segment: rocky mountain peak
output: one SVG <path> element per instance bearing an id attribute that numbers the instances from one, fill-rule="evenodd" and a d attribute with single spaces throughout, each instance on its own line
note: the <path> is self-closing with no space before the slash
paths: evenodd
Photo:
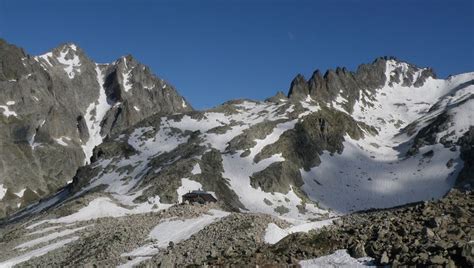
<path id="1" fill-rule="evenodd" d="M 153 74 L 149 68 L 135 60 L 131 55 L 125 56 L 110 64 L 98 64 L 88 57 L 84 51 L 73 43 L 62 44 L 48 52 L 38 56 L 29 56 L 22 49 L 8 43 L 4 40 L 0 40 L 0 117 L 0 139 L 3 143 L 0 162 L 10 168 L 0 170 L 0 184 L 7 189 L 16 192 L 28 189 L 36 193 L 36 198 L 44 196 L 65 185 L 74 175 L 78 167 L 89 161 L 94 147 L 98 145 L 110 134 L 122 131 L 149 116 L 158 113 L 165 115 L 193 110 L 191 106 L 177 91 L 173 86 Z M 7 200 L 0 200 L 0 217 L 34 200 L 22 200 L 23 196 Z M 62 157 L 67 157 L 69 161 L 62 161 Z"/>
<path id="2" fill-rule="evenodd" d="M 360 98 L 361 94 L 372 95 L 376 90 L 381 89 L 385 86 L 394 86 L 398 85 L 404 87 L 412 86 L 419 87 L 423 85 L 428 78 L 436 78 L 436 76 L 431 68 L 420 68 L 416 66 L 397 59 L 393 57 L 386 56 L 377 58 L 371 63 L 359 65 L 355 72 L 350 71 L 344 67 L 338 67 L 326 71 L 323 75 L 319 69 L 315 71 L 307 82 L 302 75 L 297 75 L 290 85 L 288 96 L 289 100 L 300 101 L 305 99 L 309 96 L 321 104 L 325 105 L 329 105 L 338 99 L 342 99 L 346 100 L 346 107 L 350 113 L 354 102 Z"/>
<path id="3" fill-rule="evenodd" d="M 70 79 L 74 79 L 81 75 L 81 71 L 95 68 L 95 63 L 85 54 L 83 50 L 73 43 L 64 43 L 53 49 L 51 51 L 38 56 L 33 57 L 42 67 L 45 71 L 50 72 L 54 72 L 55 75 L 66 75 Z"/>
<path id="4" fill-rule="evenodd" d="M 398 60 L 394 58 L 386 61 L 386 74 L 388 81 L 388 85 L 392 86 L 398 84 L 404 87 L 412 86 L 418 87 L 422 86 L 427 79 L 430 78 L 436 79 L 436 74 L 432 68 L 420 68 L 413 64 Z"/>
<path id="5" fill-rule="evenodd" d="M 280 103 L 288 101 L 288 98 L 286 94 L 282 91 L 278 91 L 275 95 L 271 97 L 266 99 L 265 101 L 269 102 Z"/>
<path id="6" fill-rule="evenodd" d="M 70 42 L 68 42 L 66 43 L 60 44 L 60 45 L 53 49 L 53 51 L 66 51 L 70 50 L 74 52 L 81 53 L 82 55 L 83 51 L 79 46 L 74 43 Z"/>
<path id="7" fill-rule="evenodd" d="M 288 97 L 290 97 L 293 99 L 298 99 L 298 100 L 306 98 L 306 97 L 309 93 L 308 85 L 306 80 L 302 74 L 298 74 L 292 81 L 290 87 L 288 95 Z"/>
<path id="8" fill-rule="evenodd" d="M 0 38 L 0 81 L 10 81 L 19 79 L 22 75 L 28 72 L 27 68 L 23 64 L 23 60 L 26 56 L 24 50 L 14 45 L 10 44 L 5 40 Z"/>

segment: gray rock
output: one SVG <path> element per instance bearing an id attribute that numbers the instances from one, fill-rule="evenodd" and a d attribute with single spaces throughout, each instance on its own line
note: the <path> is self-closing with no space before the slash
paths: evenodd
<path id="1" fill-rule="evenodd" d="M 438 265 L 446 264 L 448 261 L 446 259 L 439 255 L 434 255 L 436 256 L 431 256 L 429 261 L 433 264 L 440 264 Z"/>
<path id="2" fill-rule="evenodd" d="M 428 227 L 424 227 L 422 231 L 423 235 L 424 235 L 429 238 L 433 238 L 435 235 L 433 231 L 429 228 Z"/>
<path id="3" fill-rule="evenodd" d="M 350 255 L 354 257 L 355 258 L 359 258 L 366 257 L 367 255 L 367 253 L 365 251 L 364 244 L 360 242 L 356 242 L 349 250 Z"/>
<path id="4" fill-rule="evenodd" d="M 386 251 L 384 251 L 380 259 L 380 264 L 384 265 L 389 264 L 390 260 L 388 256 Z"/>
<path id="5" fill-rule="evenodd" d="M 466 259 L 466 261 L 472 265 L 473 263 L 474 265 L 474 242 L 472 241 L 470 241 L 464 245 L 461 252 L 461 256 Z"/>

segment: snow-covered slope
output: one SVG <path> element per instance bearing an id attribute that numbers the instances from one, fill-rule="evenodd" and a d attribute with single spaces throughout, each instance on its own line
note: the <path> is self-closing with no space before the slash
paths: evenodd
<path id="1" fill-rule="evenodd" d="M 158 194 L 154 194 L 150 191 L 156 184 L 167 183 L 173 192 L 173 199 L 168 201 L 177 202 L 183 186 L 186 190 L 197 190 L 202 187 L 206 190 L 215 192 L 218 198 L 223 197 L 224 191 L 211 187 L 207 174 L 202 171 L 207 164 L 202 160 L 212 151 L 218 152 L 221 158 L 219 162 L 209 164 L 222 164 L 221 178 L 223 187 L 236 194 L 237 201 L 242 204 L 239 209 L 272 214 L 277 214 L 278 207 L 282 208 L 286 216 L 293 218 L 309 218 L 324 212 L 309 202 L 306 207 L 308 213 L 303 216 L 297 209 L 304 201 L 292 190 L 286 193 L 273 192 L 269 193 L 251 186 L 250 177 L 255 173 L 263 170 L 273 163 L 284 161 L 280 153 L 255 163 L 254 158 L 266 145 L 274 143 L 286 131 L 293 128 L 300 117 L 309 112 L 293 115 L 290 108 L 294 104 L 286 103 L 279 104 L 243 101 L 225 106 L 228 112 L 217 110 L 193 114 L 156 118 L 160 122 L 155 122 L 145 127 L 138 127 L 125 134 L 118 136 L 112 143 L 120 143 L 133 148 L 134 154 L 124 158 L 120 156 L 100 159 L 92 164 L 90 168 L 94 170 L 101 170 L 76 195 L 100 185 L 106 185 L 105 191 L 110 193 L 125 205 L 134 205 L 132 200 L 144 194 L 149 201 L 153 199 L 159 209 L 162 205 Z M 248 156 L 240 156 L 244 151 L 242 147 L 230 153 L 229 142 L 238 137 L 247 139 L 252 127 L 258 132 L 257 125 L 271 124 L 261 139 L 247 140 L 256 144 L 247 147 Z M 183 169 L 174 171 L 175 165 L 184 165 Z M 182 148 L 192 144 L 200 148 Z M 174 172 L 174 179 L 168 176 L 170 172 Z"/>
<path id="2" fill-rule="evenodd" d="M 472 113 L 474 87 L 470 81 L 474 80 L 474 73 L 453 76 L 446 80 L 426 76 L 421 84 L 418 79 L 427 71 L 393 59 L 386 59 L 385 64 L 385 83 L 378 88 L 361 90 L 357 98 L 348 105 L 350 97 L 342 89 L 332 102 L 317 101 L 309 95 L 301 100 L 281 98 L 277 101 L 259 102 L 247 100 L 229 102 L 212 110 L 162 117 L 152 117 L 110 140 L 95 151 L 94 162 L 76 177 L 75 185 L 78 195 L 101 185 L 121 203 L 128 206 L 161 208 L 166 204 L 177 202 L 183 192 L 202 188 L 212 192 L 230 208 L 245 211 L 264 213 L 296 220 L 316 218 L 330 211 L 342 213 L 373 208 L 384 208 L 422 200 L 441 197 L 454 185 L 457 175 L 463 166 L 456 141 L 474 124 Z M 437 140 L 419 146 L 415 139 L 420 131 L 443 113 L 449 114 L 447 127 L 437 134 Z M 439 140 L 448 133 L 449 138 Z M 148 205 L 140 204 L 145 200 Z"/>
<path id="3" fill-rule="evenodd" d="M 453 185 L 464 163 L 459 157 L 459 147 L 454 144 L 474 123 L 474 84 L 474 72 L 450 77 L 446 80 L 429 77 L 422 86 L 416 87 L 393 83 L 388 79 L 384 86 L 371 95 L 363 95 L 355 102 L 351 116 L 356 120 L 375 127 L 378 133 L 374 135 L 368 132 L 364 139 L 356 140 L 346 137 L 342 154 L 336 155 L 323 154 L 320 166 L 312 168 L 309 172 L 302 171 L 305 182 L 304 188 L 311 198 L 319 201 L 322 206 L 344 213 L 371 208 L 393 207 L 402 204 L 439 197 L 445 194 Z M 422 128 L 430 124 L 441 114 L 448 114 L 446 128 L 436 134 L 436 139 L 420 148 L 419 153 L 411 156 L 406 155 L 412 147 L 416 136 Z M 401 80 L 403 75 L 392 72 L 398 67 L 406 69 L 407 64 L 389 60 L 385 71 L 387 78 Z M 347 112 L 337 101 L 331 104 L 337 109 Z M 423 70 L 418 70 L 414 75 L 418 77 Z"/>

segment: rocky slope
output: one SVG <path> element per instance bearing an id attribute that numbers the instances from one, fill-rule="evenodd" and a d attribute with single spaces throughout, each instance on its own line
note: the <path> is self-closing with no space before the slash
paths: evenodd
<path id="1" fill-rule="evenodd" d="M 314 234 L 288 239 L 302 248 L 285 246 L 285 239 L 275 246 L 271 246 L 293 232 L 306 232 L 331 225 L 335 217 L 362 210 L 388 208 L 414 202 L 441 198 L 455 186 L 462 190 L 470 189 L 473 182 L 472 170 L 474 141 L 474 72 L 437 80 L 432 69 L 419 67 L 391 58 L 378 58 L 373 63 L 361 65 L 354 73 L 342 68 L 322 74 L 316 72 L 308 82 L 299 74 L 291 84 L 288 96 L 279 93 L 265 101 L 235 100 L 205 111 L 186 111 L 168 115 L 157 114 L 146 117 L 129 127 L 109 131 L 101 143 L 92 152 L 91 163 L 78 169 L 71 184 L 41 202 L 30 206 L 3 222 L 0 243 L 6 250 L 0 257 L 0 264 L 11 265 L 29 261 L 31 265 L 41 264 L 62 265 L 68 262 L 105 265 L 158 265 L 185 264 L 266 263 L 272 259 L 287 263 L 331 253 L 337 249 L 349 248 L 352 255 L 359 258 L 361 248 L 378 263 L 392 263 L 396 260 L 406 263 L 422 263 L 417 261 L 408 261 L 391 251 L 395 238 L 376 242 L 378 250 L 366 252 L 373 241 L 368 236 L 356 250 L 350 234 L 362 233 L 367 219 L 376 221 L 397 213 L 411 216 L 402 223 L 392 221 L 377 224 L 393 233 L 397 224 L 410 223 L 415 236 L 426 219 L 420 209 L 364 214 L 359 222 L 357 216 L 344 216 L 342 227 L 330 234 L 341 239 L 331 247 L 311 242 Z M 219 200 L 218 204 L 208 207 L 175 205 L 186 192 L 199 189 L 209 191 Z M 424 251 L 436 253 L 448 263 L 450 258 L 457 265 L 466 263 L 448 254 L 431 248 L 431 239 L 425 246 L 413 248 L 417 253 Z M 459 201 L 465 211 L 472 203 L 471 194 L 450 195 L 449 198 L 463 199 Z M 346 232 L 345 219 L 359 229 Z M 462 241 L 473 238 L 461 226 L 457 228 L 467 234 Z M 436 213 L 451 208 L 440 206 Z M 447 223 L 457 222 L 453 216 Z"/>
<path id="2" fill-rule="evenodd" d="M 331 254 L 338 249 L 348 249 L 349 254 L 355 258 L 370 257 L 375 259 L 375 264 L 396 267 L 409 265 L 419 267 L 435 266 L 448 267 L 471 267 L 474 263 L 474 250 L 473 210 L 474 200 L 472 192 L 462 192 L 454 189 L 445 197 L 437 201 L 427 201 L 398 208 L 383 210 L 357 213 L 334 220 L 334 225 L 304 233 L 291 234 L 274 245 L 264 245 L 260 247 L 252 247 L 247 254 L 243 255 L 236 253 L 217 257 L 205 263 L 211 264 L 260 265 L 297 264 L 304 260 Z M 170 252 L 169 254 L 180 255 L 180 253 Z"/>
<path id="3" fill-rule="evenodd" d="M 24 207 L 39 198 L 55 192 L 73 178 L 78 167 L 89 162 L 94 147 L 102 142 L 104 137 L 118 133 L 152 114 L 168 114 L 193 110 L 190 106 L 171 85 L 152 74 L 149 68 L 141 64 L 129 55 L 109 64 L 96 64 L 79 48 L 73 44 L 64 44 L 43 55 L 37 56 L 30 56 L 21 49 L 0 39 L 0 218 L 20 207 Z"/>

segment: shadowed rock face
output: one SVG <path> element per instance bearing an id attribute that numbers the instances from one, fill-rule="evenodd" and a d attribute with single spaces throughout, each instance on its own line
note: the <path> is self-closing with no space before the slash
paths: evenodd
<path id="1" fill-rule="evenodd" d="M 14 194 L 7 199 L 0 201 L 0 217 L 36 199 L 55 191 L 72 179 L 78 167 L 89 161 L 93 147 L 101 142 L 102 138 L 112 133 L 117 133 L 145 118 L 156 113 L 168 114 L 192 110 L 192 108 L 171 85 L 151 73 L 150 69 L 136 61 L 132 56 L 123 57 L 110 64 L 96 64 L 79 48 L 73 44 L 64 44 L 43 55 L 34 57 L 27 54 L 20 48 L 0 39 L 0 107 L 0 142 L 0 184 L 11 193 L 18 193 L 24 189 L 31 191 L 28 195 Z"/>

